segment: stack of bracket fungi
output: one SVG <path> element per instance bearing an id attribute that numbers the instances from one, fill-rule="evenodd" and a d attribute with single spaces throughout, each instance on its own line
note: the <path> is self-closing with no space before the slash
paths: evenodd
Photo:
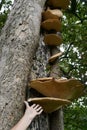
<path id="1" fill-rule="evenodd" d="M 77 98 L 81 96 L 83 92 L 84 87 L 83 86 L 78 80 L 74 79 L 63 79 L 61 78 L 59 79 L 52 77 L 45 78 L 47 77 L 43 78 L 40 78 L 32 80 L 30 83 L 31 88 L 35 89 L 36 90 L 44 96 L 40 98 L 36 97 L 37 98 L 30 98 L 28 101 L 33 103 L 40 104 L 43 108 L 45 112 L 50 113 L 57 110 L 63 106 L 67 104 L 71 103 L 72 100 Z M 69 0 L 48 0 L 47 3 L 48 7 L 47 8 L 42 14 L 42 20 L 41 27 L 46 31 L 44 37 L 44 43 L 54 48 L 55 46 L 59 46 L 62 42 L 62 39 L 59 33 L 61 30 L 61 19 L 63 15 L 61 9 L 66 9 L 70 3 Z M 62 55 L 62 53 L 60 52 L 52 56 L 49 60 L 49 62 L 54 62 L 58 57 Z"/>
<path id="2" fill-rule="evenodd" d="M 30 101 L 37 104 L 37 103 L 41 105 L 43 107 L 44 111 L 49 113 L 54 111 L 60 108 L 61 106 L 71 103 L 72 100 L 77 98 L 81 96 L 83 93 L 84 88 L 83 84 L 79 83 L 81 82 L 75 79 L 54 79 L 53 77 L 49 77 L 47 78 L 40 78 L 33 80 L 32 80 L 30 84 L 32 88 L 33 88 L 45 96 L 46 96 L 48 97 L 36 98 L 30 98 L 29 101 Z"/>
<path id="3" fill-rule="evenodd" d="M 44 36 L 44 43 L 51 46 L 58 46 L 62 43 L 62 39 L 60 35 L 59 35 L 56 33 L 61 31 L 61 24 L 62 12 L 61 11 L 56 9 L 52 10 L 48 8 L 47 10 L 42 13 L 42 17 L 43 21 L 42 24 L 41 23 L 42 28 L 46 30 L 46 34 Z"/>

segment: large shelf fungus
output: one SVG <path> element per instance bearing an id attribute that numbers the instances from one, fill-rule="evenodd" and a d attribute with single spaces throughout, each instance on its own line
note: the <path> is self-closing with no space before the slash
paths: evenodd
<path id="1" fill-rule="evenodd" d="M 56 32 L 61 31 L 61 21 L 58 19 L 48 19 L 46 20 L 45 21 L 41 23 L 42 28 L 48 31 L 53 30 L 58 31 Z"/>
<path id="2" fill-rule="evenodd" d="M 52 7 L 53 8 L 66 9 L 67 9 L 70 3 L 70 0 L 48 0 L 47 2 L 48 6 Z"/>
<path id="3" fill-rule="evenodd" d="M 52 19 L 61 19 L 63 16 L 63 14 L 61 10 L 57 9 L 52 10 L 50 9 L 45 10 L 47 11 L 42 12 L 42 18 L 43 20 Z"/>
<path id="4" fill-rule="evenodd" d="M 30 98 L 29 97 L 28 102 L 37 104 L 41 105 L 44 111 L 44 112 L 49 113 L 53 112 L 57 110 L 63 106 L 71 103 L 69 100 L 62 99 L 49 97 L 43 97 L 39 98 Z"/>
<path id="5" fill-rule="evenodd" d="M 45 44 L 52 46 L 58 46 L 62 44 L 62 40 L 61 36 L 60 36 L 57 34 L 45 34 L 44 39 L 45 40 L 43 40 Z"/>
<path id="6" fill-rule="evenodd" d="M 33 88 L 45 96 L 59 98 L 71 100 L 75 99 L 81 96 L 83 93 L 84 88 L 82 83 L 79 83 L 81 82 L 75 79 L 62 79 L 64 80 L 60 79 L 62 80 L 52 78 L 52 77 L 48 78 L 44 78 L 44 79 L 42 78 L 38 79 L 40 78 L 31 81 L 30 84 L 31 88 Z"/>

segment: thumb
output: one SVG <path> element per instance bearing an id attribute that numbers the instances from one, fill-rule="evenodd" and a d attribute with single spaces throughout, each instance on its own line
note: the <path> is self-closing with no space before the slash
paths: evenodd
<path id="1" fill-rule="evenodd" d="M 24 102 L 26 106 L 26 108 L 29 108 L 29 105 L 27 101 L 24 101 Z"/>

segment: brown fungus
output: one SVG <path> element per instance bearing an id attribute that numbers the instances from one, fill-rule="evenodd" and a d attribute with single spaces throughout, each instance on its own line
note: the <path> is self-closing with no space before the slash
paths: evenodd
<path id="1" fill-rule="evenodd" d="M 49 0 L 47 1 L 47 5 L 48 5 L 53 8 L 55 9 L 56 8 L 63 9 L 67 9 L 70 3 L 70 0 Z"/>
<path id="2" fill-rule="evenodd" d="M 45 10 L 47 11 L 42 12 L 42 16 L 43 20 L 52 19 L 60 19 L 64 16 L 63 15 L 62 11 L 57 9 L 52 10 L 50 9 Z"/>
<path id="3" fill-rule="evenodd" d="M 58 32 L 59 31 L 61 31 L 61 21 L 58 19 L 49 19 L 45 20 L 45 21 L 41 23 L 41 27 L 46 30 L 51 31 L 49 30 L 54 30 Z"/>
<path id="4" fill-rule="evenodd" d="M 50 113 L 57 110 L 61 107 L 67 104 L 68 104 L 72 103 L 68 100 L 56 98 L 48 97 L 44 97 L 40 98 L 30 98 L 29 97 L 28 102 L 38 104 L 41 106 L 42 106 L 42 107 L 44 111 L 44 112 L 49 113 Z"/>
<path id="5" fill-rule="evenodd" d="M 61 36 L 60 36 L 57 34 L 45 34 L 44 39 L 45 40 L 43 40 L 45 44 L 52 46 L 59 46 L 62 42 L 62 40 Z"/>
<path id="6" fill-rule="evenodd" d="M 82 83 L 79 83 L 81 82 L 75 79 L 62 79 L 64 80 L 60 79 L 55 79 L 51 77 L 49 78 L 45 78 L 45 81 L 42 77 L 42 80 L 41 78 L 39 79 L 33 80 L 30 82 L 30 86 L 45 96 L 59 98 L 72 100 L 77 98 L 81 96 L 82 96 L 84 88 Z"/>

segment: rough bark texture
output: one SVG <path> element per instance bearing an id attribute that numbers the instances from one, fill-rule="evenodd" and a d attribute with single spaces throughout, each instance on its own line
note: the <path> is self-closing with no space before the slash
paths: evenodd
<path id="1" fill-rule="evenodd" d="M 51 114 L 50 115 L 50 130 L 64 130 L 63 116 L 63 111 L 61 107 L 60 109 L 56 111 Z"/>
<path id="2" fill-rule="evenodd" d="M 40 27 L 41 17 L 41 13 L 45 3 L 45 0 L 15 0 L 12 10 L 9 16 L 5 26 L 2 31 L 2 33 L 0 39 L 0 130 L 10 130 L 11 127 L 19 120 L 22 115 L 23 111 L 23 102 L 25 99 L 25 92 L 27 83 L 28 75 L 29 75 L 32 63 L 32 60 L 34 56 L 36 49 L 38 45 Z"/>
<path id="3" fill-rule="evenodd" d="M 30 80 L 35 79 L 41 77 L 39 78 L 44 77 L 50 76 L 49 75 L 49 71 L 47 71 L 48 57 L 49 59 L 50 53 L 49 49 L 43 42 L 43 36 L 40 37 L 39 47 L 33 60 L 33 65 L 31 71 L 31 75 L 29 77 Z M 32 123 L 31 124 L 28 130 L 49 130 L 49 125 L 48 114 L 47 114 L 43 112 L 40 116 L 36 117 Z M 36 91 L 33 89 L 29 88 L 28 95 L 28 97 L 26 98 L 33 97 L 43 97 L 43 95 L 41 95 Z"/>

